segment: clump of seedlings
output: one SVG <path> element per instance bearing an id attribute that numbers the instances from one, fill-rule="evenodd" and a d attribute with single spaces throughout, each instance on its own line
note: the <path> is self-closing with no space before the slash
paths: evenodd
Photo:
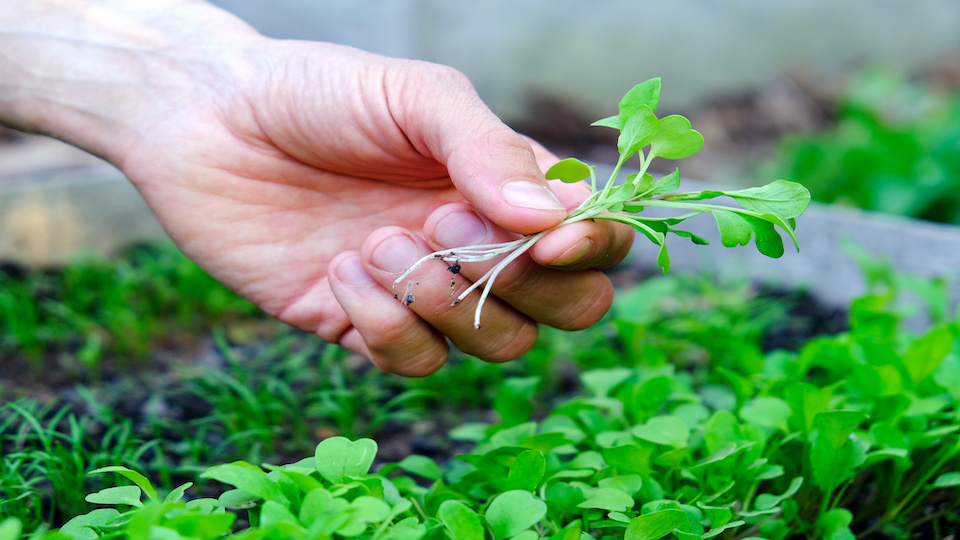
<path id="1" fill-rule="evenodd" d="M 656 180 L 647 170 L 655 157 L 676 160 L 696 154 L 703 147 L 703 138 L 682 115 L 671 115 L 659 119 L 654 112 L 659 102 L 662 81 L 656 77 L 635 86 L 619 101 L 619 114 L 597 121 L 593 125 L 619 129 L 618 147 L 619 158 L 607 182 L 598 188 L 596 168 L 575 158 L 566 158 L 547 170 L 546 177 L 572 183 L 588 180 L 591 194 L 559 224 L 547 230 L 505 243 L 468 246 L 434 252 L 411 265 L 394 283 L 398 286 L 423 263 L 437 259 L 452 263 L 447 269 L 454 274 L 460 272 L 460 264 L 486 261 L 503 256 L 498 263 L 454 299 L 452 305 L 464 300 L 471 292 L 483 286 L 474 321 L 475 327 L 479 329 L 482 308 L 498 274 L 552 230 L 583 220 L 605 219 L 629 224 L 660 247 L 657 262 L 665 273 L 669 271 L 670 261 L 666 241 L 669 234 L 690 238 L 695 244 L 708 245 L 707 240 L 691 232 L 674 228 L 686 219 L 702 213 L 712 214 L 718 226 L 722 244 L 728 247 L 748 244 L 753 236 L 758 250 L 765 255 L 778 259 L 784 252 L 783 241 L 776 227 L 784 229 L 799 250 L 795 231 L 795 219 L 803 213 L 811 199 L 806 187 L 782 179 L 760 187 L 731 191 L 711 190 L 679 193 L 680 179 L 679 169 Z M 617 183 L 622 168 L 634 155 L 639 155 L 639 171 Z M 636 215 L 651 207 L 678 210 L 678 215 L 667 217 Z M 737 205 L 702 202 L 723 197 Z M 409 281 L 403 298 L 409 301 L 411 285 Z"/>

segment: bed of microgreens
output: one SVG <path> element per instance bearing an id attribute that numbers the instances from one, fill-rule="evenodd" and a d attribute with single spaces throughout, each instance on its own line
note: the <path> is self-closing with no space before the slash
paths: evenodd
<path id="1" fill-rule="evenodd" d="M 412 381 L 357 367 L 342 348 L 323 346 L 311 337 L 279 328 L 259 342 L 232 330 L 234 317 L 249 309 L 230 296 L 213 295 L 225 325 L 210 336 L 217 361 L 210 368 L 187 363 L 172 369 L 175 389 L 164 388 L 136 422 L 113 411 L 108 385 L 73 388 L 71 403 L 17 397 L 17 388 L 0 388 L 9 399 L 0 406 L 0 540 L 73 538 L 337 538 L 418 540 L 761 539 L 948 538 L 960 528 L 960 315 L 946 303 L 945 283 L 905 279 L 869 262 L 870 292 L 849 305 L 847 330 L 779 348 L 770 345 L 769 336 L 797 326 L 782 300 L 761 296 L 748 284 L 720 284 L 689 276 L 659 276 L 619 293 L 610 314 L 594 328 L 572 334 L 545 329 L 543 339 L 521 361 L 494 366 L 461 356 L 434 376 Z M 87 310 L 89 322 L 70 327 L 71 338 L 52 339 L 53 357 L 27 339 L 0 302 L 0 336 L 8 359 L 22 353 L 41 370 L 54 363 L 89 365 L 90 340 L 117 345 L 124 326 L 103 326 L 104 311 Z M 446 433 L 448 455 L 381 458 L 387 430 L 427 422 Z M 158 248 L 139 261 L 165 277 L 173 266 L 199 283 L 207 279 L 171 251 Z M 175 306 L 197 292 L 181 280 L 143 278 L 140 288 L 169 290 L 165 299 Z M 187 315 L 134 303 L 126 318 L 151 318 L 160 327 Z M 163 408 L 198 403 L 203 412 L 185 423 L 163 414 Z M 60 276 L 44 275 L 46 291 L 59 291 L 74 269 Z M 107 362 L 130 351 L 102 346 L 93 358 Z M 661 244 L 676 223 L 647 223 Z M 717 218 L 725 245 L 747 243 L 728 228 Z M 102 266 L 101 275 L 128 272 L 130 261 Z M 4 282 L 14 291 L 41 278 L 29 275 Z M 903 324 L 918 311 L 927 317 L 922 330 Z M 773 228 L 745 219 L 758 240 Z M 24 297 L 68 304 L 57 292 Z M 148 384 L 134 377 L 109 382 L 114 386 Z M 90 284 L 116 290 L 117 278 Z M 776 224 L 791 233 L 793 225 L 786 217 Z M 902 302 L 905 287 L 914 293 L 912 304 Z"/>

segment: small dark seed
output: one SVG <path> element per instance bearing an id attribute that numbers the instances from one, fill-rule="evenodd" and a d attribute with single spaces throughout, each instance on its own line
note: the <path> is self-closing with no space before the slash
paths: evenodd
<path id="1" fill-rule="evenodd" d="M 454 274 L 455 274 L 459 273 L 461 269 L 461 265 L 457 262 L 454 262 L 452 265 L 448 266 L 447 270 Z"/>
<path id="2" fill-rule="evenodd" d="M 415 299 L 413 294 L 408 294 L 406 297 L 405 301 L 405 305 L 409 306 L 409 305 L 413 303 Z"/>
<path id="3" fill-rule="evenodd" d="M 394 294 L 393 297 L 395 299 L 399 299 L 398 294 Z"/>

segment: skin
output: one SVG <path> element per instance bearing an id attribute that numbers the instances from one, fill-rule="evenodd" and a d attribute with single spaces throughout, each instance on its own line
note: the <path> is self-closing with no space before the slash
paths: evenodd
<path id="1" fill-rule="evenodd" d="M 0 5 L 0 122 L 18 129 L 54 136 L 107 159 L 128 175 L 181 249 L 208 272 L 277 319 L 363 354 L 383 370 L 418 377 L 440 369 L 448 355 L 448 342 L 484 360 L 498 362 L 519 358 L 536 340 L 538 323 L 574 330 L 592 326 L 609 309 L 614 289 L 599 270 L 621 261 L 632 242 L 632 230 L 622 224 L 582 222 L 552 232 L 502 274 L 484 308 L 482 329 L 472 327 L 478 294 L 451 308 L 450 284 L 460 291 L 495 262 L 465 264 L 455 276 L 442 261 L 432 261 L 416 271 L 412 290 L 394 290 L 393 281 L 406 266 L 433 250 L 516 238 L 555 226 L 588 193 L 583 185 L 546 182 L 541 171 L 557 160 L 540 146 L 506 127 L 482 102 L 465 76 L 453 69 L 429 63 L 387 58 L 332 44 L 266 39 L 232 16 L 203 2 L 145 1 L 31 0 Z M 405 306 L 408 292 L 416 300 Z"/>

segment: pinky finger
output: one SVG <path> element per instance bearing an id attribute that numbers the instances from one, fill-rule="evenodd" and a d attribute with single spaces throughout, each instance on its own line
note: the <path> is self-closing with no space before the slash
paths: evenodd
<path id="1" fill-rule="evenodd" d="M 357 252 L 348 252 L 338 255 L 330 264 L 328 277 L 334 294 L 354 326 L 343 334 L 340 344 L 368 357 L 376 366 L 384 371 L 406 376 L 425 376 L 434 372 L 444 365 L 450 350 L 444 337 L 411 310 L 405 307 L 367 273 Z"/>

